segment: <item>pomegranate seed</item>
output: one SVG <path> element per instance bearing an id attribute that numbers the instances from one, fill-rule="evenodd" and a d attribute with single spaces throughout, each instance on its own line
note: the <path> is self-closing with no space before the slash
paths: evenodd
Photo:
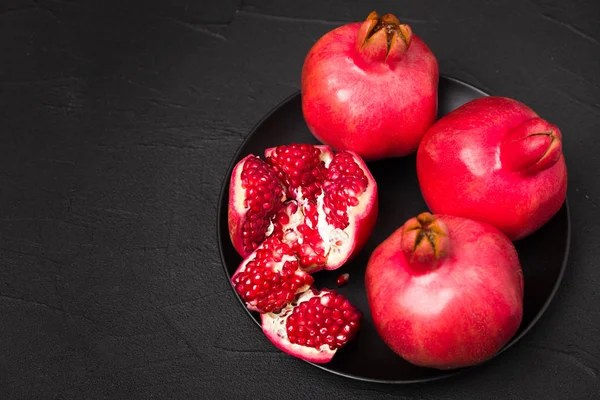
<path id="1" fill-rule="evenodd" d="M 345 299 L 341 296 L 336 296 L 335 300 L 334 298 L 334 303 L 336 307 L 341 307 Z M 338 310 L 337 310 L 338 312 L 340 311 Z"/>
<path id="2" fill-rule="evenodd" d="M 341 274 L 337 279 L 336 282 L 338 286 L 338 287 L 342 287 L 346 285 L 349 281 L 349 274 L 347 273 L 343 273 L 345 274 Z"/>

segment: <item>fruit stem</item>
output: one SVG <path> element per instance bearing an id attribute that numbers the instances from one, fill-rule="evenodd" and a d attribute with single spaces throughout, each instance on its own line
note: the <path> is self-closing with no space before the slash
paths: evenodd
<path id="1" fill-rule="evenodd" d="M 526 174 L 532 174 L 540 172 L 551 167 L 560 159 L 562 152 L 562 137 L 559 129 L 555 126 L 540 118 L 533 118 L 522 123 L 511 130 L 501 142 L 500 147 L 500 159 L 503 166 L 514 172 Z"/>
<path id="2" fill-rule="evenodd" d="M 409 263 L 418 270 L 429 270 L 437 267 L 442 260 L 447 257 L 450 251 L 450 242 L 448 229 L 445 223 L 428 212 L 424 212 L 417 216 L 408 220 L 404 225 L 401 240 L 401 244 L 402 250 Z"/>
<path id="3" fill-rule="evenodd" d="M 362 24 L 359 29 L 356 42 L 358 53 L 362 58 L 364 62 L 368 65 L 374 62 L 382 62 L 392 66 L 401 60 L 411 44 L 412 36 L 412 31 L 409 25 L 405 24 L 400 24 L 399 20 L 392 14 L 386 14 L 380 17 L 377 12 L 373 11 Z"/>

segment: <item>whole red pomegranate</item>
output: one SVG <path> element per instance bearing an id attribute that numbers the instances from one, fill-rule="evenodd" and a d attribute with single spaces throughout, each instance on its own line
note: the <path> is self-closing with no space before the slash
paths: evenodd
<path id="1" fill-rule="evenodd" d="M 352 150 L 368 161 L 407 155 L 415 151 L 422 136 L 436 118 L 437 111 L 439 70 L 436 58 L 426 44 L 412 32 L 408 25 L 400 23 L 396 17 L 388 13 L 382 17 L 373 11 L 364 22 L 347 24 L 329 32 L 317 41 L 307 55 L 302 69 L 301 88 L 303 114 L 309 129 L 318 140 L 339 150 Z"/>
<path id="2" fill-rule="evenodd" d="M 511 241 L 501 232 L 490 225 L 464 218 L 423 213 L 409 220 L 376 248 L 372 254 L 366 270 L 365 284 L 373 322 L 380 336 L 389 347 L 403 358 L 415 365 L 440 369 L 450 369 L 475 365 L 492 357 L 516 332 L 522 320 L 523 282 L 522 272 L 516 251 Z"/>
<path id="3" fill-rule="evenodd" d="M 524 238 L 539 229 L 555 215 L 565 201 L 567 190 L 567 170 L 561 147 L 562 137 L 559 129 L 541 118 L 527 106 L 515 100 L 502 97 L 484 97 L 470 101 L 437 121 L 427 132 L 420 143 L 417 155 L 417 174 L 423 196 L 430 210 L 435 213 L 455 215 L 479 220 L 493 225 L 501 230 L 513 240 Z"/>

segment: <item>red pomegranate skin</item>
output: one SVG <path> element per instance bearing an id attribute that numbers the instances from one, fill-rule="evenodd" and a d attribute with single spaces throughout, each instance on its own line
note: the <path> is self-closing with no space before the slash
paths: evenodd
<path id="1" fill-rule="evenodd" d="M 427 132 L 420 143 L 417 155 L 417 174 L 424 200 L 433 213 L 456 215 L 479 220 L 490 224 L 500 229 L 513 241 L 526 237 L 545 225 L 558 211 L 566 199 L 567 187 L 567 169 L 561 147 L 562 136 L 559 129 L 541 118 L 529 107 L 515 100 L 503 97 L 483 97 L 469 102 L 438 120 Z M 552 139 L 535 133 L 553 131 Z M 519 136 L 528 140 L 512 140 Z"/>
<path id="2" fill-rule="evenodd" d="M 303 114 L 309 129 L 318 140 L 339 150 L 352 150 L 368 161 L 408 155 L 416 150 L 422 136 L 435 120 L 437 114 L 439 73 L 437 60 L 427 44 L 413 33 L 408 48 L 403 55 L 401 50 L 386 57 L 376 52 L 361 51 L 358 35 L 363 23 L 358 22 L 345 25 L 331 31 L 319 39 L 307 54 L 302 71 L 301 86 Z M 382 36 L 374 40 L 386 40 Z"/>
<path id="3" fill-rule="evenodd" d="M 402 238 L 404 227 L 398 229 L 374 250 L 367 266 L 365 282 L 372 318 L 379 335 L 390 348 L 404 359 L 415 365 L 445 370 L 475 365 L 492 357 L 516 332 L 522 320 L 523 282 L 521 269 L 516 251 L 510 240 L 494 227 L 468 219 L 450 216 L 435 216 L 446 224 L 449 235 L 448 254 L 440 259 L 436 265 L 425 266 L 413 263 L 402 250 Z"/>

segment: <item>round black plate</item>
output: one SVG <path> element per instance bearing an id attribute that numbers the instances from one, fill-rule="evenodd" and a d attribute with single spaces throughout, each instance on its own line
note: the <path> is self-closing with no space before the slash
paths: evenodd
<path id="1" fill-rule="evenodd" d="M 464 370 L 443 371 L 417 367 L 405 361 L 390 350 L 378 336 L 371 320 L 364 285 L 364 272 L 369 257 L 374 248 L 408 219 L 427 210 L 418 185 L 414 155 L 405 157 L 369 163 L 369 167 L 378 184 L 380 197 L 378 222 L 371 238 L 360 254 L 352 261 L 336 271 L 321 271 L 314 275 L 316 288 L 335 288 L 361 310 L 365 316 L 359 335 L 344 348 L 339 351 L 330 363 L 317 366 L 327 371 L 355 379 L 388 383 L 413 383 L 434 380 L 452 375 Z M 530 237 L 515 243 L 522 265 L 525 281 L 524 314 L 520 329 L 502 351 L 514 344 L 537 322 L 549 304 L 559 285 L 566 267 L 570 238 L 570 220 L 567 202 L 550 222 Z M 221 194 L 218 221 L 218 240 L 228 281 L 242 260 L 230 243 L 227 223 L 229 179 L 232 170 L 236 163 L 250 153 L 262 156 L 265 148 L 294 142 L 317 143 L 309 131 L 303 119 L 300 94 L 296 93 L 284 101 L 257 124 L 238 151 L 225 178 Z M 446 114 L 472 99 L 488 95 L 479 89 L 451 78 L 441 77 L 439 87 L 439 117 Z M 343 272 L 350 273 L 350 283 L 345 287 L 337 288 L 335 280 Z M 259 314 L 248 311 L 249 315 L 260 325 Z"/>

